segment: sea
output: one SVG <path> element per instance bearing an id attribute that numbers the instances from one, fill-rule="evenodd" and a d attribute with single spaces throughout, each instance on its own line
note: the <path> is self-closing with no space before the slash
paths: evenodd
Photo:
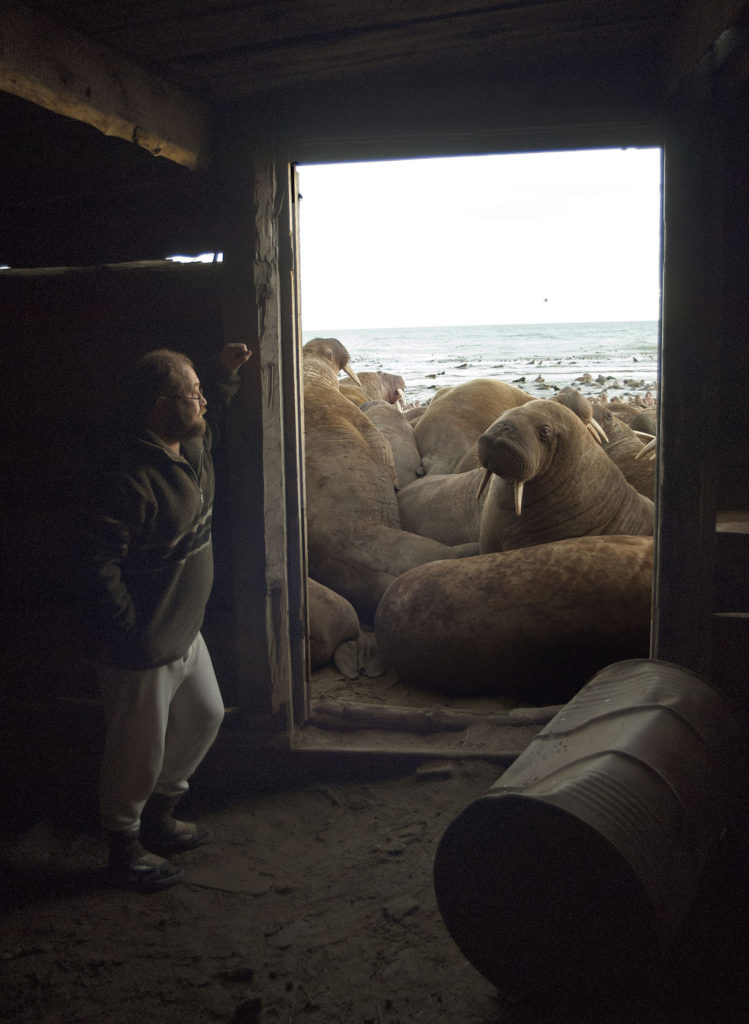
<path id="1" fill-rule="evenodd" d="M 316 337 L 336 337 L 350 353 L 350 363 L 355 371 L 384 371 L 401 375 L 406 383 L 406 403 L 426 405 L 438 388 L 486 376 L 513 384 L 536 397 L 549 397 L 565 386 L 575 387 L 590 399 L 602 397 L 627 401 L 648 396 L 656 401 L 658 392 L 659 321 L 578 322 L 574 323 L 387 328 L 303 330 L 304 343 Z"/>

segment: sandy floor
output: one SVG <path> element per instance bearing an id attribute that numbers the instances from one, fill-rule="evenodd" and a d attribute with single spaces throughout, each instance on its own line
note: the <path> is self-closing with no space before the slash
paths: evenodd
<path id="1" fill-rule="evenodd" d="M 80 730 L 66 730 L 70 758 L 52 754 L 55 729 L 39 739 L 32 773 L 10 785 L 27 818 L 3 847 L 3 916 L 0 928 L 1 1019 L 16 1024 L 70 1024 L 74 1022 L 196 1024 L 213 1021 L 330 1024 L 435 1024 L 540 1024 L 544 1022 L 607 1024 L 744 1024 L 749 1018 L 749 991 L 744 980 L 748 911 L 746 851 L 730 833 L 705 874 L 705 887 L 669 961 L 629 1004 L 577 1006 L 563 1014 L 532 1010 L 501 995 L 468 963 L 447 932 L 436 905 L 431 869 L 437 844 L 448 823 L 502 773 L 496 764 L 474 758 L 445 762 L 245 751 L 225 733 L 197 775 L 185 811 L 210 823 L 216 834 L 214 844 L 181 856 L 188 881 L 162 893 L 145 896 L 106 889 L 101 874 L 104 850 L 97 832 L 91 778 L 97 743 L 81 744 Z"/>

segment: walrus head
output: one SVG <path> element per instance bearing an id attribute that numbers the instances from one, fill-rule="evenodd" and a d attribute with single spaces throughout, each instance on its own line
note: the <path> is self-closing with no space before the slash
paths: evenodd
<path id="1" fill-rule="evenodd" d="M 571 430 L 575 436 L 586 428 L 580 415 L 563 404 L 540 399 L 509 410 L 497 419 L 479 438 L 477 444 L 478 462 L 487 470 L 477 493 L 478 499 L 493 473 L 513 484 L 515 513 L 521 515 L 524 484 L 543 474 L 553 461 L 559 446 L 565 447 L 565 440 Z"/>
<path id="2" fill-rule="evenodd" d="M 323 379 L 327 377 L 329 382 L 338 388 L 338 374 L 342 370 L 360 387 L 361 381 L 350 365 L 350 357 L 346 347 L 336 338 L 315 338 L 305 344 L 302 350 L 304 367 L 309 374 Z"/>
<path id="3" fill-rule="evenodd" d="M 593 406 L 579 391 L 567 385 L 559 391 L 551 400 L 559 403 L 571 409 L 583 422 L 593 438 L 599 443 L 608 442 L 608 438 L 603 428 L 594 416 Z"/>

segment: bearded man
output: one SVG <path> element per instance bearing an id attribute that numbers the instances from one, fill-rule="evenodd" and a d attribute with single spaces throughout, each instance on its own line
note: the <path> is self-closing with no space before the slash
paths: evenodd
<path id="1" fill-rule="evenodd" d="M 82 560 L 93 660 L 104 703 L 106 734 L 99 781 L 100 815 L 109 846 L 108 873 L 113 884 L 146 891 L 166 888 L 183 878 L 183 871 L 167 859 L 170 854 L 190 850 L 211 840 L 211 832 L 195 823 L 175 819 L 172 812 L 188 788 L 188 781 L 214 742 L 225 711 L 211 660 L 200 630 L 213 581 L 211 531 L 214 484 L 210 430 L 205 415 L 207 404 L 191 359 L 164 348 L 147 354 L 136 364 L 123 390 L 131 430 L 117 471 L 93 502 Z M 226 403 L 239 385 L 238 369 L 251 355 L 245 344 L 227 345 L 220 354 Z"/>

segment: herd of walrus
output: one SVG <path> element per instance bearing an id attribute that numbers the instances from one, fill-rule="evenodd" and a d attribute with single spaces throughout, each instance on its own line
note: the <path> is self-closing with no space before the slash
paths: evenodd
<path id="1" fill-rule="evenodd" d="M 568 386 L 541 400 L 504 381 L 482 377 L 438 390 L 427 406 L 404 405 L 405 381 L 393 373 L 355 373 L 346 348 L 335 338 L 316 338 L 303 347 L 303 371 L 310 646 L 312 669 L 331 662 L 347 678 L 393 670 L 401 680 L 455 696 L 504 695 L 532 703 L 566 702 L 599 670 L 613 661 L 648 656 L 652 581 L 655 408 L 622 402 L 592 402 Z"/>

